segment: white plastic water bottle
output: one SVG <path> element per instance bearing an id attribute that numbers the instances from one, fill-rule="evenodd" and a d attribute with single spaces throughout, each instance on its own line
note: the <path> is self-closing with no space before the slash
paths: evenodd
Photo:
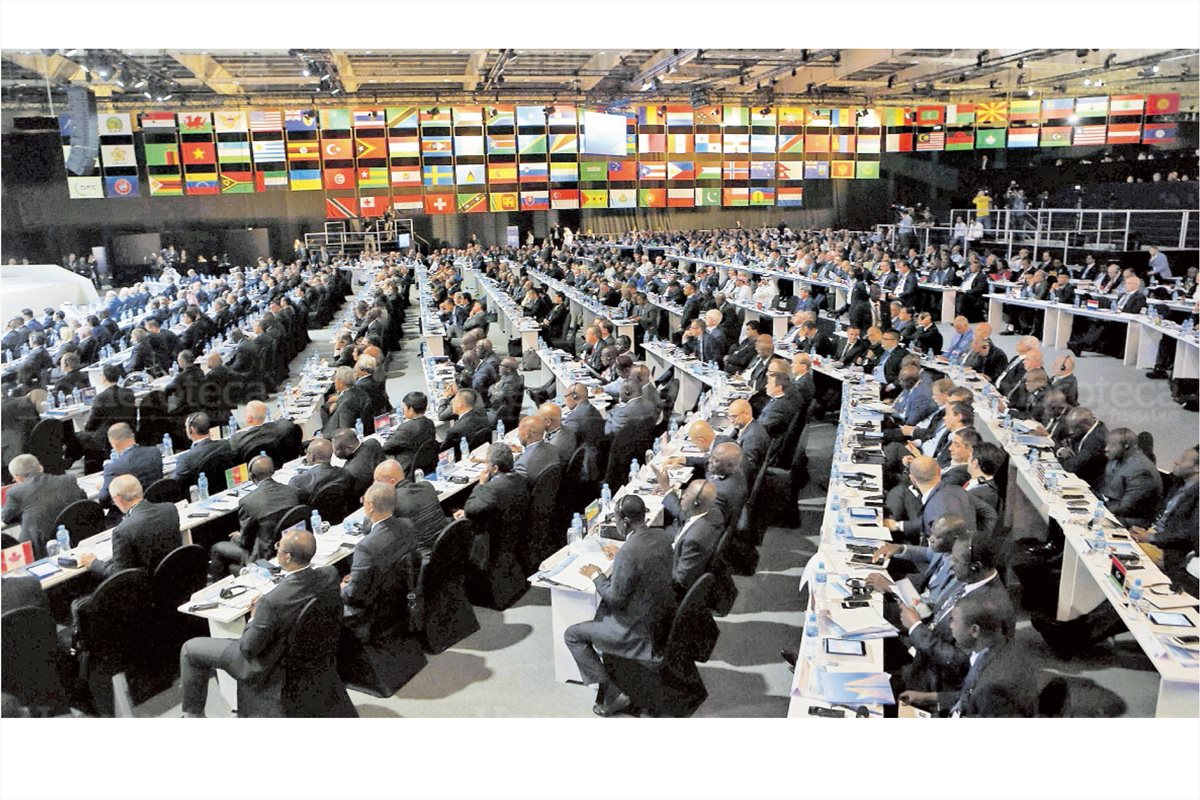
<path id="1" fill-rule="evenodd" d="M 824 598 L 826 591 L 828 579 L 825 567 L 824 562 L 818 562 L 815 578 L 815 588 L 814 593 L 819 598 Z"/>
<path id="2" fill-rule="evenodd" d="M 1137 577 L 1128 592 L 1128 608 L 1130 618 L 1137 618 L 1142 612 L 1143 596 L 1142 579 Z"/>
<path id="3" fill-rule="evenodd" d="M 574 513 L 571 525 L 568 532 L 568 544 L 574 544 L 582 539 L 582 521 L 579 513 Z"/>
<path id="4" fill-rule="evenodd" d="M 497 420 L 494 442 L 502 442 L 506 433 L 504 424 L 502 420 Z"/>
<path id="5" fill-rule="evenodd" d="M 170 434 L 164 434 L 161 446 L 162 455 L 165 459 L 172 454 L 174 449 L 173 445 L 173 441 Z"/>
<path id="6" fill-rule="evenodd" d="M 46 404 L 46 409 L 49 411 L 55 410 L 56 406 L 56 402 L 54 392 L 47 393 Z"/>
<path id="7" fill-rule="evenodd" d="M 78 405 L 82 403 L 82 397 L 81 392 L 79 388 L 75 388 L 72 393 L 72 400 L 74 404 Z"/>
<path id="8" fill-rule="evenodd" d="M 438 482 L 442 482 L 444 479 L 444 468 L 443 463 L 439 460 L 436 465 L 435 470 L 435 477 Z"/>
<path id="9" fill-rule="evenodd" d="M 607 508 L 611 505 L 612 497 L 611 489 L 607 483 L 603 483 L 601 489 L 600 497 L 602 506 L 603 508 Z"/>
<path id="10" fill-rule="evenodd" d="M 197 484 L 199 501 L 206 501 L 209 497 L 209 483 L 206 473 L 201 472 L 199 476 Z"/>
<path id="11" fill-rule="evenodd" d="M 231 413 L 228 422 L 228 429 L 230 436 L 238 430 L 238 424 L 235 415 Z"/>
<path id="12" fill-rule="evenodd" d="M 628 482 L 631 484 L 637 481 L 640 470 L 640 464 L 636 458 L 631 461 Z"/>
<path id="13" fill-rule="evenodd" d="M 462 460 L 466 461 L 470 454 L 470 449 L 466 437 L 462 437 L 460 440 L 460 451 Z"/>
<path id="14" fill-rule="evenodd" d="M 314 509 L 311 515 L 310 524 L 313 535 L 319 535 L 322 531 L 323 523 L 319 511 Z"/>
<path id="15" fill-rule="evenodd" d="M 673 438 L 678 430 L 678 423 L 673 416 L 669 421 L 668 430 L 671 438 Z"/>
<path id="16" fill-rule="evenodd" d="M 806 619 L 804 633 L 804 649 L 806 658 L 811 658 L 815 652 L 820 634 L 815 612 L 811 610 L 806 614 Z"/>
<path id="17" fill-rule="evenodd" d="M 363 423 L 361 418 L 355 419 L 354 429 L 357 437 L 360 439 L 363 437 L 364 429 Z"/>
<path id="18" fill-rule="evenodd" d="M 425 476 L 424 471 L 420 469 L 416 469 L 414 472 L 414 482 L 418 483 L 424 480 Z"/>
<path id="19" fill-rule="evenodd" d="M 70 535 L 65 525 L 59 525 L 56 530 L 55 541 L 57 542 L 60 552 L 65 552 L 71 549 Z"/>

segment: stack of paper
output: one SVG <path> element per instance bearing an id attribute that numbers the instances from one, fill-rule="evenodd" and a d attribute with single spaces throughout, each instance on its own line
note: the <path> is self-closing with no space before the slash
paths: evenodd
<path id="1" fill-rule="evenodd" d="M 829 629 L 837 638 L 856 639 L 887 638 L 898 635 L 897 630 L 872 605 L 849 609 L 838 607 L 832 609 L 827 620 Z"/>
<path id="2" fill-rule="evenodd" d="M 819 689 L 819 697 L 827 702 L 856 706 L 870 704 L 894 704 L 895 700 L 890 683 L 890 676 L 886 673 L 841 672 L 818 668 L 816 682 Z"/>

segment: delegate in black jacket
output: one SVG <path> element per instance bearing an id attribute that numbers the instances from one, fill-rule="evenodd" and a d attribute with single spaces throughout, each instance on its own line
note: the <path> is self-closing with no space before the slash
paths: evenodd
<path id="1" fill-rule="evenodd" d="M 241 546 L 249 551 L 251 560 L 273 557 L 276 542 L 275 528 L 285 512 L 294 506 L 301 505 L 298 493 L 294 488 L 279 483 L 272 478 L 267 478 L 257 484 L 254 490 L 240 499 L 238 505 L 238 512 Z"/>
<path id="2" fill-rule="evenodd" d="M 367 533 L 354 549 L 348 582 L 340 588 L 347 625 L 361 641 L 368 641 L 373 633 L 386 629 L 389 623 L 396 623 L 396 609 L 401 608 L 407 585 L 411 559 L 416 551 L 417 540 L 412 523 L 392 515 L 371 525 Z"/>
<path id="3" fill-rule="evenodd" d="M 59 513 L 70 503 L 86 499 L 86 493 L 79 487 L 75 477 L 68 475 L 52 475 L 44 472 L 35 474 L 9 488 L 6 495 L 6 500 L 0 513 L 4 525 L 11 525 L 19 522 L 21 526 L 21 539 L 32 544 L 35 558 L 45 557 L 45 543 L 55 535 L 54 523 Z"/>
<path id="4" fill-rule="evenodd" d="M 112 559 L 108 561 L 97 559 L 89 565 L 89 571 L 103 579 L 124 569 L 143 568 L 151 575 L 164 558 L 182 543 L 178 510 L 173 503 L 152 503 L 142 500 L 130 510 L 112 532 Z"/>
<path id="5" fill-rule="evenodd" d="M 423 416 L 412 419 L 406 420 L 390 433 L 386 441 L 383 445 L 383 452 L 388 455 L 394 455 L 407 475 L 412 470 L 414 457 L 417 449 L 426 442 L 436 440 L 436 424 L 430 419 Z"/>

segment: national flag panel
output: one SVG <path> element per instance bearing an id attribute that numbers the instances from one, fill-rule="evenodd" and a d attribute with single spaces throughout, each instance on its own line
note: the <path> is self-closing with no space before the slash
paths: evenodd
<path id="1" fill-rule="evenodd" d="M 685 162 L 667 162 L 667 179 L 671 181 L 687 181 L 694 180 L 696 175 L 694 166 L 694 162 L 689 161 Z"/>
<path id="2" fill-rule="evenodd" d="M 944 131 L 938 130 L 933 131 L 922 132 L 917 135 L 916 140 L 916 151 L 939 151 L 944 149 L 945 141 L 945 135 Z"/>
<path id="3" fill-rule="evenodd" d="M 486 168 L 484 164 L 470 165 L 460 165 L 455 166 L 455 183 L 460 186 L 467 185 L 486 184 Z"/>
<path id="4" fill-rule="evenodd" d="M 598 161 L 579 162 L 579 179 L 584 182 L 593 181 L 598 181 L 602 182 L 608 180 L 608 162 Z"/>
<path id="5" fill-rule="evenodd" d="M 1164 93 L 1162 94 L 1151 94 L 1147 96 L 1145 106 L 1145 113 L 1148 115 L 1162 115 L 1179 113 L 1180 105 L 1180 97 L 1178 93 Z"/>
<path id="6" fill-rule="evenodd" d="M 1131 123 L 1111 123 L 1108 125 L 1107 132 L 1106 144 L 1136 144 L 1140 142 L 1141 136 L 1141 123 L 1137 122 Z"/>
<path id="7" fill-rule="evenodd" d="M 1072 143 L 1077 146 L 1084 145 L 1101 145 L 1106 143 L 1106 125 L 1102 124 L 1096 125 L 1084 125 L 1075 127 Z"/>
<path id="8" fill-rule="evenodd" d="M 581 208 L 608 208 L 608 190 L 604 189 L 598 190 L 586 189 L 581 191 Z"/>
<path id="9" fill-rule="evenodd" d="M 791 207 L 799 207 L 803 205 L 803 188 L 799 187 L 780 187 L 777 192 L 777 205 Z"/>
<path id="10" fill-rule="evenodd" d="M 1108 115 L 1108 104 L 1109 98 L 1105 96 L 1089 97 L 1080 98 L 1076 99 L 1075 112 L 1078 117 L 1104 117 Z"/>
<path id="11" fill-rule="evenodd" d="M 573 183 L 579 181 L 578 166 L 576 162 L 554 162 L 550 164 L 549 178 L 551 182 L 558 183 Z"/>
<path id="12" fill-rule="evenodd" d="M 695 204 L 693 189 L 689 188 L 669 188 L 667 191 L 667 207 L 693 207 Z"/>
<path id="13" fill-rule="evenodd" d="M 1177 138 L 1177 124 L 1173 123 L 1146 123 L 1144 127 L 1143 136 L 1142 140 L 1144 144 L 1167 144 L 1174 143 Z"/>
<path id="14" fill-rule="evenodd" d="M 580 208 L 580 194 L 578 189 L 551 189 L 550 194 L 551 209 L 576 209 Z"/>
<path id="15" fill-rule="evenodd" d="M 1145 95 L 1118 95 L 1110 97 L 1109 110 L 1109 116 L 1140 116 L 1144 113 L 1145 99 Z"/>
<path id="16" fill-rule="evenodd" d="M 752 206 L 775 205 L 775 189 L 772 187 L 751 187 L 749 194 L 749 204 Z"/>
<path id="17" fill-rule="evenodd" d="M 515 192 L 489 192 L 489 211 L 496 212 L 501 212 L 516 211 L 518 208 L 518 194 Z"/>

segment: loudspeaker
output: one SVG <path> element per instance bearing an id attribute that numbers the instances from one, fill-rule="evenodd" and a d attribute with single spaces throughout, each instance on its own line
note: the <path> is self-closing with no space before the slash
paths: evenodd
<path id="1" fill-rule="evenodd" d="M 99 153 L 99 139 L 95 96 L 85 87 L 71 85 L 68 89 L 68 110 L 72 119 L 71 147 L 66 163 L 66 168 L 69 174 L 79 176 L 91 176 Z"/>

